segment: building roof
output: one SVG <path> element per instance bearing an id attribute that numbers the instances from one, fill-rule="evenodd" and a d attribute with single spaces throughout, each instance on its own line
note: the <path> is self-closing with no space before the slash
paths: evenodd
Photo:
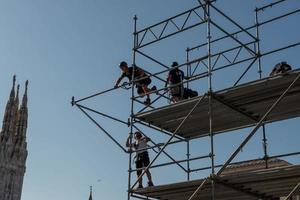
<path id="1" fill-rule="evenodd" d="M 241 162 L 234 164 L 229 165 L 223 172 L 222 174 L 228 174 L 242 172 L 247 172 L 255 170 L 266 169 L 266 164 L 265 160 L 261 159 L 256 159 L 258 160 L 254 160 Z M 270 159 L 268 159 L 267 164 L 268 164 L 268 168 L 273 168 L 287 166 L 291 166 L 292 164 L 280 159 L 274 158 Z"/>

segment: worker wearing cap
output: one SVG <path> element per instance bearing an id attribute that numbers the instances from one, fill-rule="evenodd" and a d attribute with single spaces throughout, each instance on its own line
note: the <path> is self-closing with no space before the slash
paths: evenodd
<path id="1" fill-rule="evenodd" d="M 165 87 L 169 86 L 170 88 L 171 101 L 174 103 L 178 102 L 178 101 L 182 100 L 184 88 L 182 83 L 184 76 L 184 72 L 178 68 L 178 64 L 177 62 L 173 62 L 171 66 L 173 69 L 172 68 L 169 72 L 165 86 Z"/>
<path id="2" fill-rule="evenodd" d="M 134 79 L 143 79 L 136 82 L 137 92 L 139 95 L 143 96 L 146 94 L 147 97 L 144 103 L 146 105 L 150 105 L 151 102 L 149 93 L 150 91 L 154 91 L 156 90 L 156 86 L 154 86 L 150 89 L 148 88 L 149 84 L 150 86 L 151 80 L 147 74 L 142 69 L 135 66 L 134 75 Z M 128 67 L 127 63 L 124 61 L 122 61 L 119 65 L 120 69 L 122 70 L 122 74 L 121 75 L 118 79 L 115 85 L 115 87 L 116 89 L 124 77 L 127 77 L 130 82 L 132 81 L 133 71 L 133 67 Z"/>

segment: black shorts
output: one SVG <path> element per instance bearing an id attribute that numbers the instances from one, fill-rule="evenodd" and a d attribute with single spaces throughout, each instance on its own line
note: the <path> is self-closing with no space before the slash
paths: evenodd
<path id="1" fill-rule="evenodd" d="M 143 79 L 139 81 L 137 83 L 136 82 L 137 86 L 142 86 L 146 85 L 146 86 L 150 85 L 151 81 L 151 80 L 148 76 L 148 78 Z M 143 78 L 145 77 L 140 77 Z M 139 77 L 138 79 L 140 79 Z"/>
<path id="2" fill-rule="evenodd" d="M 170 84 L 170 95 L 173 97 L 182 97 L 183 95 L 183 87 L 182 85 L 172 86 L 172 84 Z"/>
<path id="3" fill-rule="evenodd" d="M 150 78 L 146 78 L 146 79 L 141 80 L 136 83 L 137 91 L 138 94 L 142 94 L 145 93 L 143 89 L 143 86 L 147 86 L 150 85 L 151 81 L 151 80 Z"/>
<path id="4" fill-rule="evenodd" d="M 143 153 L 139 153 L 137 156 L 136 163 L 136 167 L 137 169 L 140 168 L 146 167 L 150 164 L 150 160 L 149 157 L 148 152 L 141 152 Z M 142 172 L 142 169 L 141 169 L 137 170 L 137 175 L 139 176 Z"/>

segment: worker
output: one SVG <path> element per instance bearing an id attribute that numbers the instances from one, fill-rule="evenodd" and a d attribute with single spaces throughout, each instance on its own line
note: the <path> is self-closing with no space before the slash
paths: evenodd
<path id="1" fill-rule="evenodd" d="M 171 102 L 175 103 L 181 100 L 182 100 L 183 96 L 184 89 L 182 81 L 183 81 L 184 76 L 184 72 L 178 68 L 178 64 L 177 62 L 173 62 L 171 66 L 173 69 L 170 70 L 168 74 L 167 80 L 165 86 L 165 87 L 169 86 L 170 88 Z"/>
<path id="2" fill-rule="evenodd" d="M 149 140 L 151 139 L 147 137 L 143 137 L 143 135 L 139 132 L 138 131 L 134 133 L 134 140 L 130 145 L 130 138 L 131 136 L 129 135 L 126 141 L 126 147 L 130 148 L 130 147 L 136 150 L 136 162 L 135 160 L 137 172 L 137 177 L 138 177 L 142 174 L 143 168 L 146 168 L 150 163 L 149 155 L 147 149 L 147 142 L 151 141 Z M 149 187 L 153 186 L 152 178 L 149 169 L 144 173 L 146 173 L 148 180 L 148 185 Z M 143 188 L 143 182 L 142 177 L 141 177 L 138 182 L 138 188 Z"/>
<path id="3" fill-rule="evenodd" d="M 151 80 L 147 74 L 142 69 L 135 66 L 134 75 L 134 79 L 143 79 L 136 82 L 135 82 L 137 89 L 137 93 L 141 96 L 143 97 L 146 93 L 147 98 L 144 102 L 145 105 L 150 105 L 151 103 L 150 95 L 149 92 L 154 91 L 156 91 L 156 86 L 154 86 L 150 89 L 148 88 L 149 84 L 150 86 Z M 122 74 L 118 79 L 114 87 L 117 88 L 119 84 L 125 76 L 126 77 L 127 77 L 130 82 L 132 81 L 133 69 L 133 67 L 128 67 L 127 63 L 124 61 L 122 61 L 119 65 L 120 69 L 122 70 Z"/>
<path id="4" fill-rule="evenodd" d="M 270 74 L 270 76 L 274 76 L 280 74 L 284 74 L 289 71 L 293 69 L 292 68 L 287 62 L 283 61 L 284 62 L 281 62 L 275 65 Z"/>

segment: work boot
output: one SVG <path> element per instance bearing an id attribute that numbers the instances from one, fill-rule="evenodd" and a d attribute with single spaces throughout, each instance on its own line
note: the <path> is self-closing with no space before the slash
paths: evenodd
<path id="1" fill-rule="evenodd" d="M 156 91 L 156 93 L 158 96 L 159 92 L 155 90 L 157 90 L 157 89 L 156 85 L 155 87 L 154 85 L 151 89 L 151 91 Z"/>
<path id="2" fill-rule="evenodd" d="M 148 106 L 152 103 L 151 102 L 150 98 L 147 98 L 144 102 L 145 105 Z"/>
<path id="3" fill-rule="evenodd" d="M 153 182 L 151 181 L 148 182 L 148 187 L 150 187 L 154 186 Z"/>

